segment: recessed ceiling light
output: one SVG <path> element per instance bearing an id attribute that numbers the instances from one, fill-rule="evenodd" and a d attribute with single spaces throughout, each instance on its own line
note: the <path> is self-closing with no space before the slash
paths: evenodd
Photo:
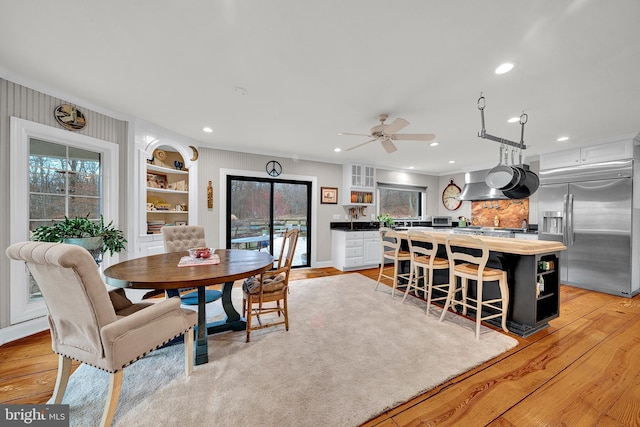
<path id="1" fill-rule="evenodd" d="M 439 145 L 439 143 L 437 142 L 434 142 L 430 143 L 430 146 L 434 147 L 435 146 Z"/>
<path id="2" fill-rule="evenodd" d="M 447 163 L 452 164 L 456 163 L 455 162 L 454 160 L 451 160 Z"/>
<path id="3" fill-rule="evenodd" d="M 409 169 L 414 169 L 414 166 L 409 166 L 408 170 Z"/>
<path id="4" fill-rule="evenodd" d="M 563 142 L 569 140 L 569 137 L 565 136 L 562 136 L 557 139 L 558 142 Z"/>
<path id="5" fill-rule="evenodd" d="M 495 69 L 495 73 L 498 74 L 502 74 L 506 73 L 510 71 L 514 68 L 514 64 L 512 63 L 508 63 L 508 62 L 502 64 Z"/>
<path id="6" fill-rule="evenodd" d="M 204 132 L 209 133 L 213 132 L 213 129 L 210 127 L 204 127 L 203 130 Z"/>
<path id="7" fill-rule="evenodd" d="M 513 117 L 509 119 L 508 118 L 508 123 L 515 123 L 520 121 L 520 117 Z"/>
<path id="8" fill-rule="evenodd" d="M 337 147 L 335 149 L 334 147 L 334 152 L 340 152 L 342 151 L 341 148 Z"/>

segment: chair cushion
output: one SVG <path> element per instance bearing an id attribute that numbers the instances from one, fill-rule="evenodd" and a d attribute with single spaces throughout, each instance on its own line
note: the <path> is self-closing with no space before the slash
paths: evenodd
<path id="1" fill-rule="evenodd" d="M 280 291 L 285 288 L 285 274 L 280 274 L 276 276 L 266 277 L 263 278 L 263 293 L 268 293 Z M 260 281 L 254 277 L 249 277 L 243 284 L 243 291 L 250 294 L 258 294 L 260 291 Z"/>

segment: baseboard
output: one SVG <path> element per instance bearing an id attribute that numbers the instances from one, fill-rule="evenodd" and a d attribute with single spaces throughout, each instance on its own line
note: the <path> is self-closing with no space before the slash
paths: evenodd
<path id="1" fill-rule="evenodd" d="M 39 318 L 23 322 L 0 329 L 0 345 L 43 331 L 48 329 L 49 325 L 46 316 L 44 316 Z"/>

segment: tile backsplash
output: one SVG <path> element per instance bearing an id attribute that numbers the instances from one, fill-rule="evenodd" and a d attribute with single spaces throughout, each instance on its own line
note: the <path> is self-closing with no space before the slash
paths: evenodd
<path id="1" fill-rule="evenodd" d="M 526 199 L 499 200 L 487 201 L 476 201 L 472 202 L 471 211 L 471 225 L 478 226 L 492 227 L 521 228 L 524 219 L 528 221 L 529 215 L 529 198 Z"/>

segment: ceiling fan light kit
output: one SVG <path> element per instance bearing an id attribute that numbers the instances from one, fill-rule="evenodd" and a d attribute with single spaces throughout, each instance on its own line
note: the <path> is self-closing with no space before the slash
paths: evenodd
<path id="1" fill-rule="evenodd" d="M 396 118 L 389 124 L 384 124 L 388 118 L 388 114 L 379 114 L 378 118 L 381 123 L 371 128 L 369 134 L 344 132 L 339 135 L 344 135 L 365 136 L 372 139 L 348 148 L 344 151 L 350 151 L 374 141 L 379 141 L 387 153 L 398 151 L 394 141 L 406 140 L 419 141 L 430 141 L 435 138 L 435 134 L 398 134 L 397 132 L 408 126 L 410 122 L 402 118 Z"/>

